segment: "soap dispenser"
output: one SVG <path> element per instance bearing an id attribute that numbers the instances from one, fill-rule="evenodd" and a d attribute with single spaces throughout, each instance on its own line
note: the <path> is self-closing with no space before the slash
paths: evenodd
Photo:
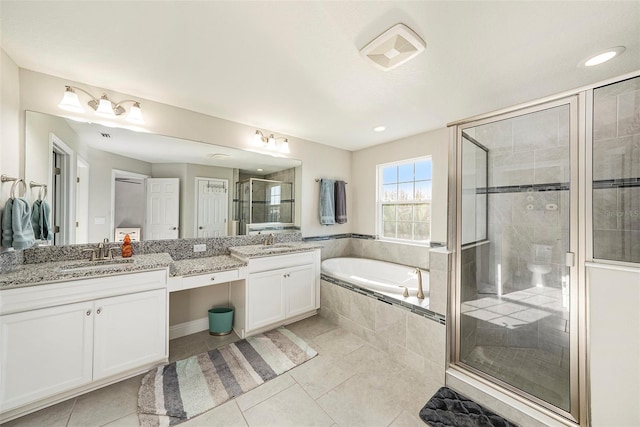
<path id="1" fill-rule="evenodd" d="M 129 235 L 130 234 L 126 234 L 123 240 L 122 249 L 122 257 L 124 258 L 131 257 L 132 255 L 132 250 L 131 239 Z"/>

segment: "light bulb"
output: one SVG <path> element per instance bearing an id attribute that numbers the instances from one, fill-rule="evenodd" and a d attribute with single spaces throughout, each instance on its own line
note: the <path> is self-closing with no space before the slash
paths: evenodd
<path id="1" fill-rule="evenodd" d="M 115 118 L 115 114 L 111 101 L 105 96 L 107 95 L 103 95 L 99 102 L 98 106 L 96 110 L 96 113 L 106 117 Z"/>
<path id="2" fill-rule="evenodd" d="M 76 112 L 80 113 L 85 111 L 80 102 L 77 94 L 70 86 L 66 86 L 65 92 L 63 98 L 59 104 L 59 108 L 69 111 Z"/>
<path id="3" fill-rule="evenodd" d="M 263 143 L 263 139 L 261 134 L 259 130 L 256 130 L 256 131 L 253 138 L 253 144 L 256 146 L 261 146 Z"/>
<path id="4" fill-rule="evenodd" d="M 135 102 L 131 108 L 130 109 L 129 113 L 126 118 L 127 121 L 134 123 L 141 124 L 145 124 L 142 114 L 139 102 Z"/>
<path id="5" fill-rule="evenodd" d="M 272 134 L 270 135 L 269 135 L 267 143 L 267 148 L 272 149 L 276 149 L 276 143 L 275 138 L 273 134 Z"/>
<path id="6" fill-rule="evenodd" d="M 282 143 L 280 147 L 280 151 L 284 153 L 290 153 L 289 142 L 288 144 L 288 139 L 285 138 Z"/>

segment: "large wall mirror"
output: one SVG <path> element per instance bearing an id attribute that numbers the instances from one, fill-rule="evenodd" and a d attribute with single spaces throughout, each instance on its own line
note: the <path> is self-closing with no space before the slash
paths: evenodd
<path id="1" fill-rule="evenodd" d="M 31 111 L 26 111 L 25 175 L 31 186 L 27 196 L 32 202 L 42 197 L 51 207 L 51 228 L 54 233 L 49 244 L 58 245 L 120 240 L 127 233 L 135 240 L 211 237 L 246 234 L 266 229 L 273 230 L 296 229 L 300 219 L 295 217 L 295 188 L 299 186 L 301 161 L 205 143 L 83 122 Z"/>

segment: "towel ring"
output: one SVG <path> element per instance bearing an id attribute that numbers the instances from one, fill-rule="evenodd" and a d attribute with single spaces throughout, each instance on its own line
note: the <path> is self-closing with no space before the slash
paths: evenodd
<path id="1" fill-rule="evenodd" d="M 18 178 L 13 184 L 10 191 L 10 195 L 11 199 L 15 199 L 15 194 L 16 186 L 20 183 L 22 183 L 24 187 L 24 192 L 26 195 L 27 187 L 27 186 L 23 179 L 19 178 Z"/>
<path id="2" fill-rule="evenodd" d="M 38 199 L 41 201 L 45 199 L 47 195 L 47 187 L 46 185 L 40 187 L 38 195 Z"/>
<path id="3" fill-rule="evenodd" d="M 38 200 L 42 201 L 47 195 L 47 186 L 46 184 L 42 184 L 32 181 L 30 181 L 29 187 L 33 188 L 34 187 L 40 187 L 39 189 L 38 196 Z M 44 190 L 44 195 L 43 192 L 43 188 Z"/>

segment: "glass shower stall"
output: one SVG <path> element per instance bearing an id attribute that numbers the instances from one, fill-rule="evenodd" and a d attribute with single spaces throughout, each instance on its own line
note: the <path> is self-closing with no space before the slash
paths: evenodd
<path id="1" fill-rule="evenodd" d="M 640 76 L 516 108 L 451 124 L 450 204 L 455 207 L 455 216 L 450 215 L 450 249 L 456 254 L 451 304 L 452 325 L 450 366 L 487 385 L 573 422 L 584 423 L 586 418 L 586 321 L 585 261 L 637 266 L 640 260 L 640 81 Z"/>
<path id="2" fill-rule="evenodd" d="M 577 252 L 577 222 L 570 219 L 577 214 L 577 173 L 572 166 L 577 158 L 577 96 L 457 126 L 458 196 L 459 287 L 455 297 L 457 310 L 455 362 L 468 370 L 571 418 L 577 418 L 578 399 L 577 314 L 575 310 L 577 287 L 574 256 Z"/>

